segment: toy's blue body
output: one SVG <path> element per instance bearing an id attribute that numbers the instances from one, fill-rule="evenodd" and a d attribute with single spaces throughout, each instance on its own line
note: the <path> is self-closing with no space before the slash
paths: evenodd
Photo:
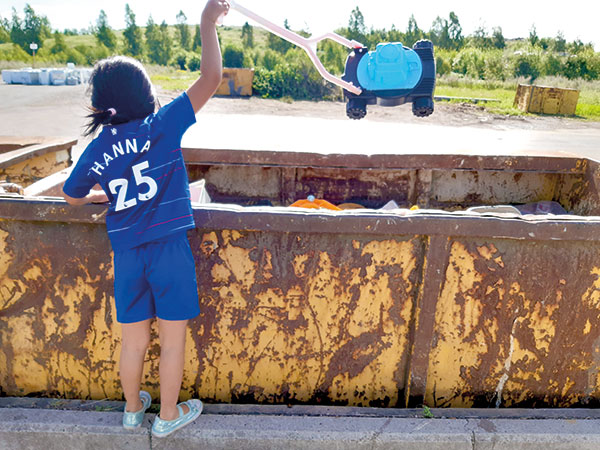
<path id="1" fill-rule="evenodd" d="M 362 119 L 366 114 L 366 105 L 379 103 L 384 106 L 396 106 L 409 102 L 413 102 L 413 112 L 416 116 L 423 117 L 430 115 L 433 111 L 433 93 L 435 86 L 435 61 L 433 55 L 433 46 L 431 42 L 422 40 L 416 43 L 413 49 L 404 46 L 400 43 L 386 43 L 378 44 L 375 51 L 369 52 L 365 47 L 354 49 L 346 61 L 346 70 L 342 79 L 360 87 L 362 91 L 359 96 L 344 90 L 345 95 L 348 99 L 347 110 L 348 117 L 355 119 Z"/>
<path id="2" fill-rule="evenodd" d="M 358 81 L 363 89 L 371 91 L 400 90 L 411 90 L 417 85 L 421 77 L 423 71 L 423 67 L 420 59 L 417 53 L 413 50 L 405 47 L 400 43 L 386 43 L 377 45 L 376 51 L 370 52 L 360 60 L 357 71 Z"/>

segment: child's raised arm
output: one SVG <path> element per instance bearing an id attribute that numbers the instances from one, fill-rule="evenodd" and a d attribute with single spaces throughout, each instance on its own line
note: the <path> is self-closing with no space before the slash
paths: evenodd
<path id="1" fill-rule="evenodd" d="M 224 0 L 209 0 L 206 5 L 202 14 L 201 23 L 201 32 L 202 46 L 201 65 L 200 69 L 201 75 L 187 91 L 188 96 L 191 102 L 193 108 L 196 113 L 201 109 L 212 96 L 220 85 L 222 78 L 222 58 L 216 28 L 216 22 L 220 16 L 227 13 L 229 9 L 229 4 Z"/>

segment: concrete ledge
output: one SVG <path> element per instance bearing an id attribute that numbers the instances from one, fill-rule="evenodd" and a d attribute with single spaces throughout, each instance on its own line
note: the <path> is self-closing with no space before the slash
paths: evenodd
<path id="1" fill-rule="evenodd" d="M 292 407 L 245 405 L 207 405 L 206 413 L 189 426 L 164 439 L 151 438 L 150 427 L 155 414 L 147 414 L 141 429 L 126 432 L 121 425 L 122 402 L 110 402 L 114 411 L 73 410 L 76 408 L 99 402 L 61 400 L 61 407 L 69 406 L 74 409 L 60 410 L 19 407 L 13 403 L 27 403 L 27 399 L 0 400 L 0 450 L 27 449 L 61 450 L 70 449 L 181 449 L 185 448 L 265 450 L 272 449 L 308 450 L 315 449 L 340 450 L 344 449 L 485 450 L 560 450 L 567 449 L 590 450 L 600 448 L 600 419 L 583 417 L 598 417 L 597 410 L 544 410 L 561 414 L 561 418 L 529 419 L 502 418 L 509 410 L 432 410 L 435 416 L 443 412 L 460 414 L 469 413 L 473 418 L 435 419 L 389 416 L 377 417 L 389 410 L 374 408 L 308 407 Z M 278 414 L 300 409 L 304 409 L 310 415 Z M 400 412 L 415 414 L 418 410 L 390 410 L 389 413 Z M 473 416 L 474 411 L 486 412 L 485 416 L 477 418 Z M 351 414 L 355 411 L 367 415 Z"/>
<path id="2" fill-rule="evenodd" d="M 55 450 L 78 449 L 139 450 L 151 448 L 148 418 L 148 428 L 132 431 L 127 431 L 122 428 L 122 419 L 119 413 L 75 411 L 62 411 L 18 408 L 0 409 L 0 450 L 34 449 Z"/>

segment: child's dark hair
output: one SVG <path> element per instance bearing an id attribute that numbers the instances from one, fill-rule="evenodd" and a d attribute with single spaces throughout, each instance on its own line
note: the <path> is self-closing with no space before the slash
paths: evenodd
<path id="1" fill-rule="evenodd" d="M 143 66 L 135 59 L 122 56 L 117 56 L 99 61 L 95 66 L 90 79 L 91 101 L 91 113 L 87 116 L 90 120 L 85 131 L 84 136 L 93 135 L 101 125 L 125 123 L 132 120 L 145 118 L 157 109 L 158 103 L 150 80 Z"/>

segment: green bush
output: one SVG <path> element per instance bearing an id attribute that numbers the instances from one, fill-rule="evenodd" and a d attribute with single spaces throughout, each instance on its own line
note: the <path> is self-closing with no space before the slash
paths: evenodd
<path id="1" fill-rule="evenodd" d="M 452 62 L 456 56 L 456 52 L 451 50 L 440 50 L 436 49 L 435 53 L 436 65 L 436 73 L 439 75 L 443 75 L 448 74 L 452 72 Z"/>
<path id="2" fill-rule="evenodd" d="M 244 67 L 244 50 L 238 46 L 232 45 L 227 45 L 223 52 L 223 63 L 224 67 L 233 68 L 240 68 Z"/>
<path id="3" fill-rule="evenodd" d="M 486 52 L 485 51 L 484 61 L 485 59 L 484 77 L 482 77 L 486 80 L 500 80 L 504 81 L 507 77 L 507 67 L 506 60 L 504 56 L 503 51 L 499 50 L 491 50 Z"/>
<path id="4" fill-rule="evenodd" d="M 7 49 L 0 49 L 0 60 L 15 61 L 19 61 L 28 62 L 32 60 L 32 56 L 25 52 L 19 45 L 13 44 Z"/>
<path id="5" fill-rule="evenodd" d="M 540 58 L 536 55 L 531 53 L 523 52 L 515 55 L 515 57 L 512 61 L 512 75 L 515 77 L 522 77 L 529 78 L 532 82 L 539 77 L 541 73 L 540 68 Z"/>
<path id="6" fill-rule="evenodd" d="M 550 76 L 564 73 L 564 64 L 563 59 L 554 53 L 549 52 L 544 54 L 541 59 L 540 63 L 540 67 L 542 76 Z"/>
<path id="7" fill-rule="evenodd" d="M 201 58 L 196 54 L 195 54 L 191 56 L 190 57 L 187 64 L 188 64 L 188 69 L 191 71 L 196 71 L 200 70 L 201 62 Z"/>
<path id="8" fill-rule="evenodd" d="M 267 49 L 264 53 L 262 59 L 262 64 L 263 68 L 270 71 L 274 70 L 276 66 L 283 64 L 285 60 L 283 56 L 279 53 L 271 49 Z"/>
<path id="9" fill-rule="evenodd" d="M 461 50 L 455 57 L 452 63 L 452 71 L 475 78 L 480 79 L 484 78 L 486 66 L 485 52 L 478 48 L 468 47 Z"/>
<path id="10" fill-rule="evenodd" d="M 186 69 L 187 65 L 187 56 L 185 52 L 180 52 L 175 55 L 175 62 L 179 69 L 184 70 Z"/>
<path id="11" fill-rule="evenodd" d="M 286 61 L 277 65 L 271 70 L 259 66 L 255 72 L 253 86 L 255 93 L 264 98 L 279 98 L 288 97 L 298 100 L 318 100 L 339 95 L 337 88 L 325 82 L 316 70 L 309 59 L 303 51 L 298 49 L 290 49 L 286 55 Z"/>

